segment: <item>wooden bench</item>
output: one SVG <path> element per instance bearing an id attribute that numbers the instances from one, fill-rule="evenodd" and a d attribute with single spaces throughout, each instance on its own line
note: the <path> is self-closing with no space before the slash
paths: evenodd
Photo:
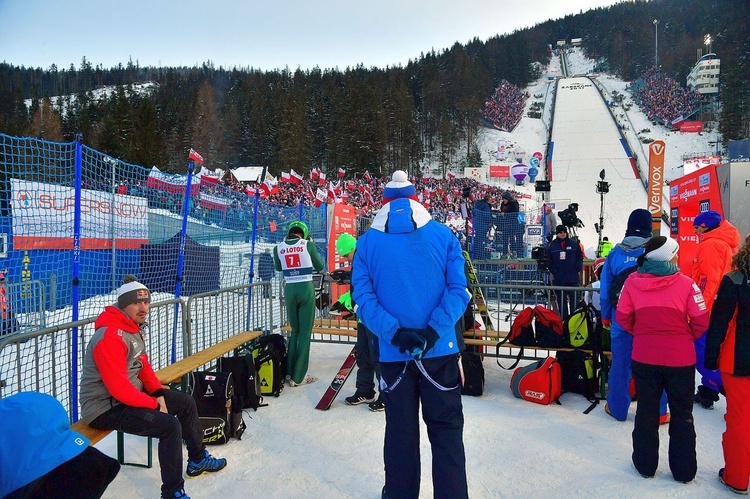
<path id="1" fill-rule="evenodd" d="M 245 331 L 220 342 L 185 358 L 155 372 L 156 376 L 163 385 L 172 384 L 181 381 L 184 376 L 204 365 L 208 364 L 214 360 L 253 341 L 262 335 L 262 331 Z M 71 425 L 71 429 L 85 436 L 89 439 L 92 446 L 102 440 L 114 430 L 102 430 L 93 428 L 83 421 L 79 420 Z M 147 464 L 125 462 L 124 455 L 124 433 L 117 431 L 117 453 L 119 464 L 150 468 L 152 467 L 152 439 L 148 437 L 148 453 Z"/>
<path id="2" fill-rule="evenodd" d="M 328 317 L 319 317 L 314 320 L 312 330 L 313 340 L 324 340 L 323 337 L 328 336 L 328 341 L 333 336 L 346 337 L 345 343 L 352 343 L 352 338 L 356 339 L 357 333 L 357 321 L 344 319 L 340 320 Z M 282 331 L 287 333 L 291 332 L 291 328 L 288 324 L 281 328 Z"/>

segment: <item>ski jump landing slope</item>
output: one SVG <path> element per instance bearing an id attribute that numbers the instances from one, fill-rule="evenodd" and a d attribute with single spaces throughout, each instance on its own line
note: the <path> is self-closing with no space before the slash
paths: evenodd
<path id="1" fill-rule="evenodd" d="M 569 203 L 579 203 L 578 217 L 585 225 L 577 230 L 577 234 L 585 249 L 588 257 L 593 257 L 598 240 L 594 224 L 599 222 L 600 206 L 600 195 L 595 191 L 601 169 L 605 169 L 606 181 L 611 184 L 609 193 L 604 195 L 604 235 L 613 243 L 621 242 L 625 232 L 629 213 L 635 208 L 647 208 L 647 195 L 633 162 L 632 155 L 624 142 L 606 104 L 593 82 L 587 77 L 562 78 L 557 82 L 551 140 L 548 162 L 551 185 L 550 200 L 556 203 L 555 212 L 565 209 Z"/>

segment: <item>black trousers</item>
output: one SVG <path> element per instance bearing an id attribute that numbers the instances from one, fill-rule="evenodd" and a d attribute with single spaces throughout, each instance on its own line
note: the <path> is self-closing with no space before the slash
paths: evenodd
<path id="1" fill-rule="evenodd" d="M 174 390 L 165 390 L 165 400 L 169 414 L 162 413 L 158 410 L 133 407 L 119 404 L 95 419 L 89 426 L 100 429 L 110 429 L 141 436 L 158 438 L 158 456 L 161 473 L 163 497 L 172 497 L 175 491 L 182 489 L 184 485 L 183 470 L 185 466 L 182 453 L 183 438 L 187 446 L 189 459 L 200 460 L 205 447 L 202 442 L 203 430 L 199 421 L 195 401 L 191 395 Z"/>
<path id="2" fill-rule="evenodd" d="M 696 437 L 692 413 L 695 384 L 694 365 L 682 367 L 673 367 L 653 365 L 632 361 L 632 372 L 635 382 L 638 399 L 634 429 L 632 433 L 633 447 L 632 461 L 641 475 L 653 476 L 658 466 L 659 450 L 659 402 L 663 391 L 666 391 L 671 418 L 669 425 L 669 466 L 675 480 L 685 482 L 693 480 L 697 470 L 696 447 Z"/>
<path id="3" fill-rule="evenodd" d="M 43 476 L 5 496 L 5 499 L 36 498 L 43 499 L 55 497 L 63 497 L 73 499 L 87 499 L 100 498 L 121 469 L 118 461 L 104 454 L 94 447 L 87 447 L 82 453 L 55 468 Z"/>
<path id="4" fill-rule="evenodd" d="M 380 380 L 381 374 L 380 370 L 378 341 L 376 336 L 371 332 L 360 322 L 357 325 L 357 338 L 356 342 L 357 360 L 356 391 L 360 393 L 369 395 L 375 393 L 375 379 Z"/>
<path id="5" fill-rule="evenodd" d="M 384 450 L 385 472 L 385 485 L 382 496 L 391 499 L 415 499 L 419 497 L 421 468 L 420 454 L 419 410 L 421 401 L 423 419 L 426 424 L 432 451 L 432 473 L 435 498 L 456 499 L 468 498 L 464 448 L 462 436 L 464 423 L 457 354 L 423 360 L 422 364 L 426 372 L 432 380 L 443 387 L 452 389 L 444 391 L 435 386 L 419 369 L 415 361 L 405 362 L 381 362 L 381 375 L 389 388 L 382 392 L 386 408 L 386 425 Z"/>

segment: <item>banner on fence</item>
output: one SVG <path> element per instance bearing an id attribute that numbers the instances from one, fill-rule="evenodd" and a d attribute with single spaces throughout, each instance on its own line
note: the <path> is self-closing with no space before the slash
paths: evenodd
<path id="1" fill-rule="evenodd" d="M 75 188 L 26 180 L 11 179 L 13 206 L 12 226 L 13 230 L 12 244 L 14 250 L 48 249 L 73 250 L 75 198 Z M 112 249 L 113 238 L 117 249 L 135 249 L 148 242 L 148 214 L 147 199 L 140 197 L 81 189 L 81 249 Z"/>

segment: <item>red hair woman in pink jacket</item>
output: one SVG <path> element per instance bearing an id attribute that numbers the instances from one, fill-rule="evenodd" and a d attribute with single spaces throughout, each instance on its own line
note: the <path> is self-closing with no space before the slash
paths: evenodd
<path id="1" fill-rule="evenodd" d="M 694 426 L 692 416 L 696 358 L 694 342 L 706 329 L 709 321 L 709 314 L 700 290 L 690 277 L 681 274 L 676 264 L 679 246 L 674 239 L 657 235 L 646 244 L 644 254 L 638 258 L 638 269 L 626 280 L 616 312 L 617 322 L 633 336 L 632 369 L 638 400 L 633 433 L 633 450 L 632 459 L 636 469 L 644 478 L 654 477 L 658 466 L 659 448 L 659 402 L 662 392 L 666 390 L 671 417 L 669 432 L 669 466 L 675 480 L 686 483 L 694 479 L 697 469 Z"/>

